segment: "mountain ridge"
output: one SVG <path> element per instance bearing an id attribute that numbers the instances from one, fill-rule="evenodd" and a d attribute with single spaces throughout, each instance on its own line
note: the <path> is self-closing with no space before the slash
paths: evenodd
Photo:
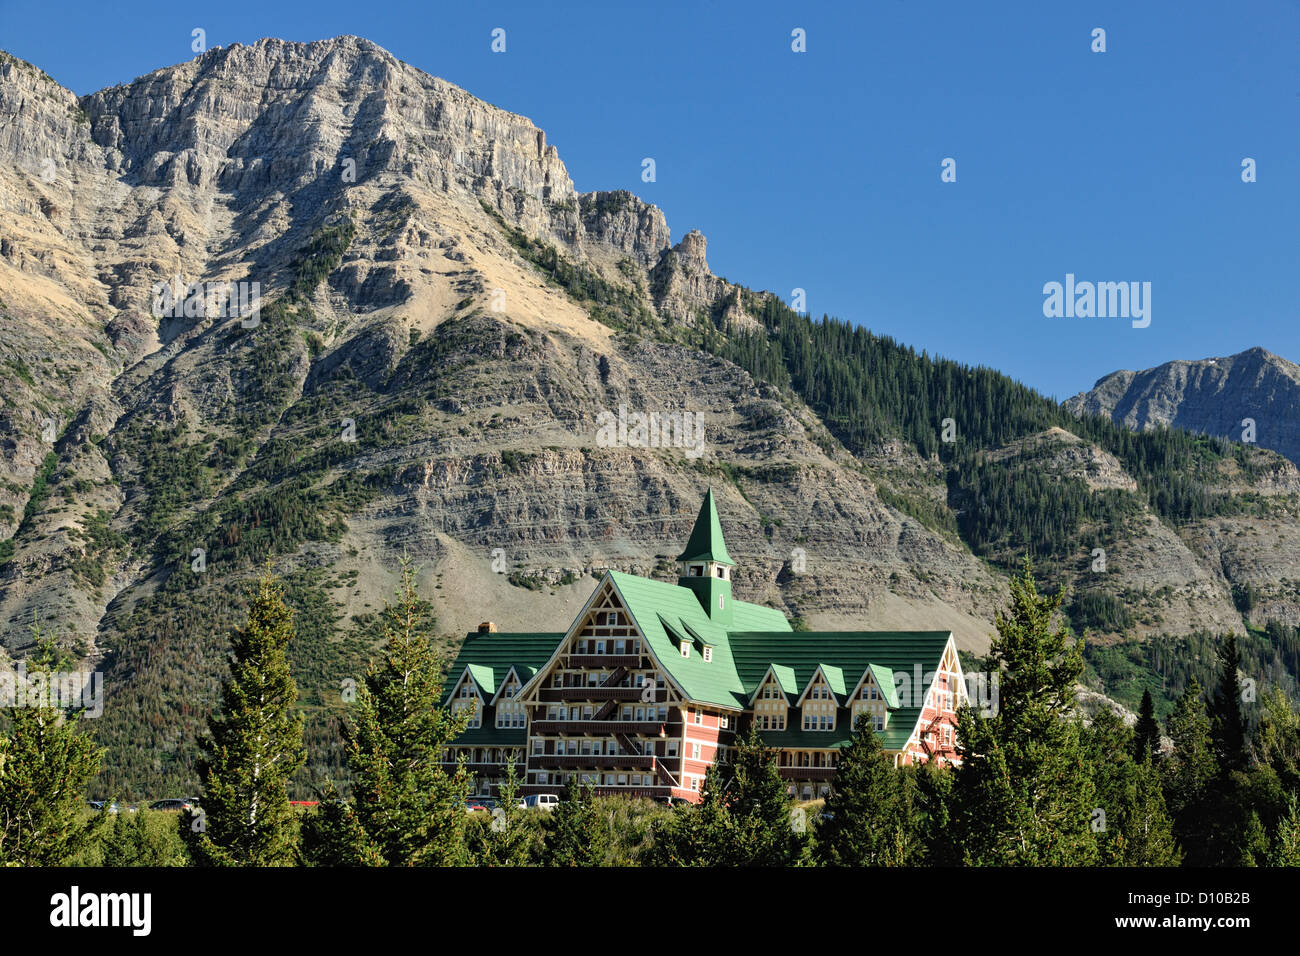
<path id="1" fill-rule="evenodd" d="M 706 487 L 713 486 L 736 568 L 735 594 L 824 628 L 951 628 L 965 651 L 983 652 L 1008 571 L 1027 550 L 1070 591 L 1071 613 L 1103 642 L 1300 621 L 1300 594 L 1283 572 L 1300 560 L 1300 472 L 1266 451 L 1157 436 L 1146 444 L 1090 420 L 1076 425 L 1053 404 L 994 372 L 928 358 L 864 331 L 795 315 L 772 293 L 751 291 L 710 273 L 705 235 L 692 229 L 673 244 L 664 212 L 626 191 L 577 192 L 556 150 L 534 124 L 407 65 L 368 41 L 347 37 L 305 44 L 274 40 L 223 48 L 79 99 L 37 71 L 0 57 L 0 117 L 24 117 L 0 126 L 0 323 L 0 599 L 0 645 L 18 654 L 36 617 L 88 665 L 104 666 L 109 699 L 100 735 L 113 753 L 110 788 L 126 793 L 184 778 L 225 654 L 223 631 L 240 618 L 245 581 L 269 558 L 283 577 L 300 626 L 294 665 L 308 711 L 314 771 L 331 769 L 327 743 L 341 679 L 357 675 L 370 649 L 371 626 L 404 555 L 415 561 L 449 643 L 485 618 L 563 630 L 605 567 L 667 578 Z M 224 315 L 154 318 L 155 283 L 259 281 L 263 301 L 259 326 Z M 690 411 L 705 421 L 705 450 L 601 443 L 601 414 Z M 1167 502 L 1144 462 L 1155 452 L 1184 455 L 1189 484 Z M 1051 527 L 1010 520 L 1037 502 Z M 1087 571 L 1097 544 L 1111 556 L 1103 576 Z M 1233 594 L 1249 585 L 1257 595 L 1245 619 Z M 939 438 L 948 413 L 968 445 Z M 1119 602 L 1136 609 L 1127 625 L 1112 613 Z"/>

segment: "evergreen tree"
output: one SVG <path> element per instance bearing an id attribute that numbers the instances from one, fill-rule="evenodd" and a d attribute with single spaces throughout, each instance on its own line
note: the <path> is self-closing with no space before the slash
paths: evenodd
<path id="1" fill-rule="evenodd" d="M 1083 668 L 1081 649 L 1066 629 L 1052 626 L 1064 595 L 1039 596 L 1035 584 L 1029 559 L 1010 583 L 1011 606 L 996 613 L 997 633 L 987 658 L 1000 676 L 999 708 L 995 715 L 981 719 L 969 705 L 960 709 L 958 737 L 962 763 L 956 772 L 954 828 L 966 863 L 988 865 L 1085 865 L 1098 861 L 1097 845 L 1089 826 L 1096 806 L 1095 788 L 1083 755 L 1078 724 L 1071 718 L 1074 685 Z"/>
<path id="2" fill-rule="evenodd" d="M 477 832 L 472 854 L 479 865 L 490 866 L 523 866 L 528 864 L 533 847 L 536 828 L 530 825 L 533 815 L 519 807 L 519 778 L 513 759 L 507 763 L 505 780 L 498 788 L 499 806 L 493 810 L 489 819 Z"/>
<path id="3" fill-rule="evenodd" d="M 369 838 L 352 803 L 344 799 L 334 783 L 330 780 L 321 791 L 318 806 L 304 819 L 301 830 L 300 852 L 303 863 L 312 866 L 385 866 L 385 861 L 379 849 Z"/>
<path id="4" fill-rule="evenodd" d="M 1167 721 L 1168 733 L 1173 742 L 1173 751 L 1169 758 L 1160 763 L 1167 805 L 1173 818 L 1175 838 L 1186 853 L 1188 865 L 1211 865 L 1218 862 L 1218 842 L 1209 838 L 1216 830 L 1217 809 L 1214 805 L 1214 783 L 1219 773 L 1210 727 L 1199 683 L 1193 677 L 1176 703 Z"/>
<path id="5" fill-rule="evenodd" d="M 1150 759 L 1150 751 L 1135 745 L 1136 736 L 1113 711 L 1105 710 L 1098 713 L 1084 735 L 1085 755 L 1092 772 L 1097 798 L 1092 824 L 1103 864 L 1129 866 L 1174 866 L 1179 862 L 1180 855 L 1173 837 L 1172 823 L 1166 808 L 1158 774 Z"/>
<path id="6" fill-rule="evenodd" d="M 548 866 L 581 867 L 594 867 L 603 865 L 609 844 L 609 823 L 594 796 L 592 786 L 580 784 L 575 773 L 570 779 L 558 806 L 547 814 L 542 826 L 543 839 L 539 863 Z"/>
<path id="7" fill-rule="evenodd" d="M 775 866 L 789 864 L 798 854 L 803 844 L 802 836 L 792 830 L 791 807 L 786 785 L 780 776 L 775 752 L 765 746 L 759 734 L 756 722 L 751 721 L 748 731 L 738 739 L 724 768 L 727 778 L 723 800 L 729 815 L 732 840 L 730 866 Z"/>
<path id="8" fill-rule="evenodd" d="M 652 830 L 652 843 L 646 854 L 646 864 L 656 866 L 727 866 L 733 855 L 733 835 L 732 820 L 723 799 L 726 784 L 720 763 L 715 762 L 707 768 L 699 805 L 680 801 L 669 816 L 656 822 Z"/>
<path id="9" fill-rule="evenodd" d="M 1245 769 L 1246 763 L 1244 719 L 1241 712 L 1240 659 L 1236 636 L 1230 634 L 1220 646 L 1218 657 L 1219 673 L 1219 683 L 1212 702 L 1211 715 L 1213 739 L 1220 770 L 1226 772 Z"/>
<path id="10" fill-rule="evenodd" d="M 353 778 L 351 812 L 359 826 L 350 828 L 359 838 L 351 855 L 358 861 L 382 859 L 389 866 L 452 865 L 467 862 L 464 840 L 465 805 L 473 780 L 463 766 L 450 773 L 441 766 L 448 746 L 465 728 L 469 714 L 454 715 L 442 705 L 443 667 L 433 647 L 434 623 L 430 605 L 418 597 L 413 569 L 404 561 L 397 601 L 386 606 L 381 616 L 381 633 L 386 644 L 380 661 L 370 665 L 344 730 L 345 753 Z"/>
<path id="11" fill-rule="evenodd" d="M 805 846 L 804 835 L 794 832 L 790 803 L 776 763 L 775 753 L 764 746 L 754 723 L 737 742 L 727 762 L 710 764 L 698 804 L 679 804 L 672 815 L 654 826 L 652 846 L 647 854 L 647 863 L 663 866 L 784 866 L 798 859 Z"/>
<path id="12" fill-rule="evenodd" d="M 1160 730 L 1155 717 L 1153 700 L 1149 688 L 1143 694 L 1135 729 L 1133 747 L 1134 758 L 1139 761 L 1159 759 L 1160 751 Z"/>
<path id="13" fill-rule="evenodd" d="M 841 750 L 831 795 L 826 800 L 823 815 L 817 825 L 813 858 L 822 865 L 853 866 L 899 866 L 913 862 L 917 853 L 910 795 L 916 785 L 894 766 L 892 758 L 885 753 L 867 715 L 860 715 L 850 744 Z"/>
<path id="14" fill-rule="evenodd" d="M 1285 793 L 1300 792 L 1300 716 L 1284 691 L 1279 688 L 1275 688 L 1265 693 L 1262 703 L 1262 714 L 1255 742 L 1255 751 L 1261 765 L 1268 768 L 1276 775 L 1280 790 Z"/>
<path id="15" fill-rule="evenodd" d="M 285 652 L 294 635 L 291 610 L 285 605 L 278 583 L 268 571 L 260 580 L 251 601 L 246 625 L 232 632 L 230 672 L 222 687 L 222 709 L 209 718 L 209 734 L 202 742 L 204 753 L 198 764 L 203 787 L 202 810 L 191 819 L 182 818 L 182 832 L 198 865 L 241 865 L 264 866 L 291 865 L 296 858 L 296 823 L 288 799 L 288 782 L 305 761 L 301 714 L 296 711 L 297 691 Z"/>
<path id="16" fill-rule="evenodd" d="M 1297 802 L 1296 795 L 1291 795 L 1286 816 L 1280 821 L 1269 858 L 1270 865 L 1275 866 L 1295 867 L 1300 866 L 1300 806 Z"/>
<path id="17" fill-rule="evenodd" d="M 86 819 L 85 788 L 98 771 L 102 752 L 81 728 L 82 710 L 30 705 L 6 708 L 0 723 L 0 866 L 65 866 L 97 836 L 103 818 Z M 36 694 L 60 664 L 55 644 L 34 627 L 37 650 L 28 663 L 29 688 Z M 46 699 L 38 702 L 48 704 L 60 701 Z"/>

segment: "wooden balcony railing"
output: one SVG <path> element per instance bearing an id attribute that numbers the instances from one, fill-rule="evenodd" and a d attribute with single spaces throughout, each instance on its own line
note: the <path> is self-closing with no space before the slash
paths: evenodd
<path id="1" fill-rule="evenodd" d="M 573 734 L 596 735 L 631 734 L 657 735 L 678 736 L 682 730 L 679 722 L 609 720 L 605 721 L 589 720 L 533 720 L 531 727 L 532 734 Z"/>
<path id="2" fill-rule="evenodd" d="M 778 768 L 781 778 L 787 780 L 832 781 L 837 768 L 829 767 L 790 767 L 782 766 Z"/>

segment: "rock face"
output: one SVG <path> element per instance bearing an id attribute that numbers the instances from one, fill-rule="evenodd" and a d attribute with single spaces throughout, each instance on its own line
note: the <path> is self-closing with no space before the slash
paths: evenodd
<path id="1" fill-rule="evenodd" d="M 1117 371 L 1100 379 L 1091 390 L 1067 400 L 1066 406 L 1077 413 L 1102 415 L 1135 430 L 1168 425 L 1186 430 L 1241 441 L 1246 428 L 1243 419 L 1255 421 L 1255 442 L 1300 464 L 1300 366 L 1258 347 L 1231 356 L 1194 361 L 1177 360 L 1145 371 Z"/>
<path id="2" fill-rule="evenodd" d="M 294 661 L 313 714 L 337 705 L 339 680 L 359 675 L 403 554 L 416 562 L 443 634 L 463 633 L 489 617 L 504 629 L 564 629 L 589 593 L 590 577 L 609 567 L 668 578 L 706 487 L 714 487 L 736 570 L 736 593 L 825 627 L 952 628 L 962 648 L 983 651 L 1006 579 L 961 542 L 940 465 L 891 440 L 875 455 L 851 456 L 807 405 L 728 362 L 684 346 L 706 321 L 717 329 L 764 328 L 744 311 L 761 297 L 710 273 L 704 235 L 692 230 L 673 246 L 663 212 L 626 191 L 579 193 L 542 130 L 353 36 L 306 44 L 270 40 L 225 48 L 79 99 L 29 64 L 0 55 L 0 548 L 0 651 L 22 653 L 34 619 L 107 675 L 102 737 L 114 751 L 104 790 L 130 796 L 180 782 L 225 661 L 225 630 L 240 619 L 245 582 L 269 555 L 299 612 Z M 1270 618 L 1299 621 L 1297 595 L 1276 584 L 1300 553 L 1300 523 L 1290 516 L 1222 519 L 1175 531 L 1143 511 L 1117 546 L 1117 578 L 1164 596 L 1137 634 L 1232 626 L 1231 584 L 1254 582 Z M 1114 458 L 1059 429 L 993 455 L 1037 456 L 1042 468 L 1105 493 L 1130 493 L 1135 484 Z M 156 316 L 160 283 L 258 283 L 260 320 L 213 308 Z M 700 441 L 603 441 L 600 421 L 624 413 L 698 415 Z M 1248 489 L 1278 501 L 1300 490 L 1295 469 L 1280 462 Z"/>

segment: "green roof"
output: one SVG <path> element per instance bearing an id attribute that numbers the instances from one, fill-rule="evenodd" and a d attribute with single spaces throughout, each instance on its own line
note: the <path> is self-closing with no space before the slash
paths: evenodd
<path id="1" fill-rule="evenodd" d="M 526 683 L 548 660 L 564 636 L 564 632 L 486 633 L 471 632 L 466 637 L 449 671 L 442 702 L 447 703 L 456 682 L 467 667 L 483 695 L 489 700 L 494 696 L 513 666 L 522 683 Z"/>
<path id="2" fill-rule="evenodd" d="M 678 557 L 677 561 L 711 561 L 732 566 L 736 564 L 727 553 L 711 487 L 706 494 L 685 549 Z"/>
<path id="3" fill-rule="evenodd" d="M 933 678 L 951 635 L 948 631 L 797 632 L 794 636 L 787 632 L 732 631 L 729 636 L 730 653 L 739 677 L 749 694 L 759 687 L 770 666 L 793 701 L 821 667 L 843 707 L 848 696 L 869 668 L 891 708 L 881 741 L 887 749 L 900 749 L 906 742 L 920 717 L 920 706 L 901 706 L 894 677 L 899 672 L 914 680 L 916 668 Z M 837 720 L 838 732 L 773 731 L 763 736 L 772 746 L 787 746 L 777 741 L 781 734 L 811 734 L 810 740 L 826 739 L 830 743 L 802 745 L 833 747 L 850 737 L 847 710 Z M 906 701 L 910 705 L 923 700 L 928 684 Z M 829 667 L 839 670 L 839 687 Z"/>
<path id="4" fill-rule="evenodd" d="M 629 613 L 644 636 L 651 650 L 672 679 L 691 700 L 740 710 L 747 704 L 747 694 L 732 662 L 727 630 L 709 619 L 694 592 L 688 588 L 620 572 L 608 572 L 609 576 Z M 733 603 L 733 619 L 747 626 L 782 627 L 789 633 L 789 624 L 779 611 L 737 601 Z M 688 658 L 681 657 L 679 647 L 681 639 L 688 639 L 694 645 L 697 634 L 699 641 L 712 647 L 712 659 L 705 663 L 702 654 L 693 651 Z"/>

